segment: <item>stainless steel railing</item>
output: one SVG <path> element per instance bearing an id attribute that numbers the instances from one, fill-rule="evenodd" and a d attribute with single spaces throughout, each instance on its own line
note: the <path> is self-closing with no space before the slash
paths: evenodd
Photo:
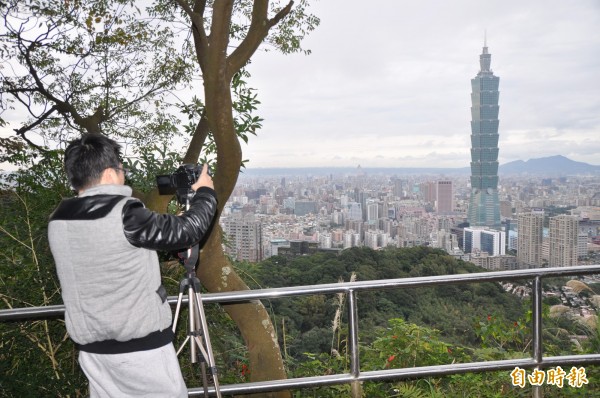
<path id="1" fill-rule="evenodd" d="M 269 299 L 306 295 L 344 293 L 348 295 L 348 310 L 350 365 L 350 373 L 236 384 L 221 385 L 220 390 L 223 395 L 257 393 L 282 390 L 290 390 L 356 382 L 393 380 L 421 378 L 475 372 L 509 370 L 517 367 L 527 369 L 600 364 L 600 354 L 589 354 L 547 357 L 543 356 L 542 337 L 542 279 L 551 277 L 574 276 L 600 274 L 600 265 L 535 269 L 447 275 L 369 281 L 347 282 L 304 286 L 203 294 L 202 299 L 203 303 L 223 303 L 242 302 L 250 300 Z M 531 358 L 465 363 L 409 368 L 390 369 L 361 372 L 358 344 L 358 335 L 357 294 L 363 291 L 444 285 L 503 281 L 528 280 L 533 281 L 532 298 L 532 330 L 533 350 Z M 0 310 L 0 321 L 36 319 L 64 316 L 64 305 Z M 190 397 L 202 396 L 205 390 L 201 387 L 188 389 Z M 534 397 L 541 397 L 541 389 L 534 386 L 533 391 Z M 169 297 L 169 302 L 173 305 L 177 302 L 177 297 Z M 215 393 L 210 388 L 209 393 Z"/>

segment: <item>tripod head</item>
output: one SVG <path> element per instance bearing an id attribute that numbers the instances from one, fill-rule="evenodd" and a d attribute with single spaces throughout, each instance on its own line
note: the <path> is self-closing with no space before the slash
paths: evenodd
<path id="1" fill-rule="evenodd" d="M 194 197 L 195 193 L 192 187 L 196 181 L 200 179 L 204 166 L 200 164 L 183 164 L 174 173 L 167 175 L 160 175 L 156 176 L 156 180 L 159 194 L 164 195 L 175 195 L 179 204 L 185 207 L 185 211 L 189 210 L 190 206 L 190 200 Z M 200 247 L 195 249 L 195 253 L 188 249 L 186 249 L 187 254 L 178 253 L 182 263 L 186 263 L 186 270 L 191 263 L 190 268 L 194 268 L 193 266 L 196 262 L 198 258 L 198 251 L 203 247 L 211 232 L 217 218 L 216 214 L 200 242 L 196 244 Z M 212 176 L 208 167 L 207 169 L 208 174 Z"/>
<path id="2" fill-rule="evenodd" d="M 199 254 L 207 241 L 211 234 L 217 219 L 216 214 L 201 240 L 192 246 L 179 252 L 178 255 L 180 261 L 185 268 L 189 277 L 195 276 L 195 271 L 199 263 Z M 194 197 L 195 193 L 192 189 L 186 188 L 177 189 L 176 194 L 178 202 L 185 208 L 185 211 L 189 210 L 190 206 L 190 200 Z"/>

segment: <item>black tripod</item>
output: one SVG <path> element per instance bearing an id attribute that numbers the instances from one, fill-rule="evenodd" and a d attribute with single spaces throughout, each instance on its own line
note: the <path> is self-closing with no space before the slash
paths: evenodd
<path id="1" fill-rule="evenodd" d="M 221 398 L 216 366 L 211 346 L 209 334 L 200 291 L 201 285 L 199 280 L 196 275 L 196 266 L 199 256 L 199 243 L 183 252 L 179 253 L 179 257 L 185 268 L 186 272 L 186 276 L 181 280 L 173 325 L 173 332 L 175 332 L 184 294 L 187 290 L 189 313 L 188 332 L 185 340 L 177 352 L 177 356 L 181 352 L 187 342 L 190 343 L 191 362 L 196 363 L 200 361 L 204 392 L 204 396 L 208 397 L 208 383 L 207 364 L 215 391 L 217 397 Z M 189 200 L 186 204 L 187 209 L 189 206 Z"/>

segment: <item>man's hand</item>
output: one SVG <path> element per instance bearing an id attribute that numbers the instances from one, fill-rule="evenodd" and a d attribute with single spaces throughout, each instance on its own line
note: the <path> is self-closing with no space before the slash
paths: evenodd
<path id="1" fill-rule="evenodd" d="M 204 163 L 203 168 L 201 174 L 197 181 L 190 187 L 195 191 L 202 187 L 208 187 L 214 190 L 214 186 L 212 178 L 208 173 L 208 165 Z"/>

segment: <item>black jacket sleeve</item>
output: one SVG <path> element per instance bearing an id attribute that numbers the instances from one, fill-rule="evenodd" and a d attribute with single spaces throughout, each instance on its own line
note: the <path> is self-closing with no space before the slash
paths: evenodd
<path id="1" fill-rule="evenodd" d="M 207 187 L 199 188 L 190 201 L 189 209 L 181 215 L 162 214 L 151 211 L 144 207 L 143 203 L 137 200 L 130 200 L 124 205 L 122 213 L 124 234 L 129 242 L 134 246 L 157 250 L 178 250 L 192 246 L 205 238 L 205 234 L 209 232 L 216 218 L 217 206 L 216 192 L 212 189 Z"/>

